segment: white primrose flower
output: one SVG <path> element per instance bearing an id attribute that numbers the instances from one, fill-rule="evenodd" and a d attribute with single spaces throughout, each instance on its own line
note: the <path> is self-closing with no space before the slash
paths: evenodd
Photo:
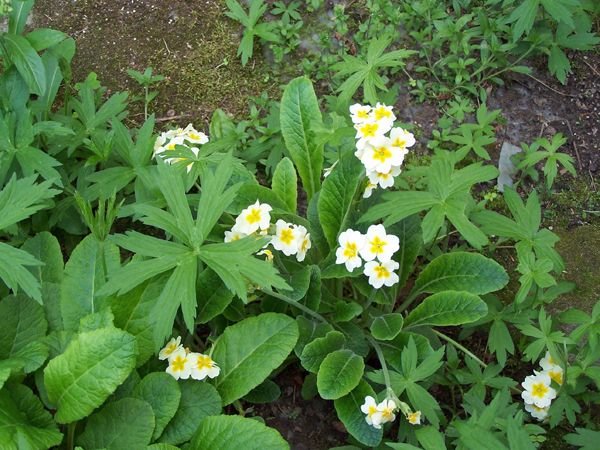
<path id="1" fill-rule="evenodd" d="M 556 382 L 557 384 L 562 385 L 563 381 L 563 377 L 564 371 L 562 367 L 557 364 L 553 359 L 547 350 L 545 357 L 540 361 L 540 365 L 542 368 L 544 373 L 548 374 L 552 380 Z"/>
<path id="2" fill-rule="evenodd" d="M 376 182 L 375 184 L 373 183 L 369 180 L 367 185 L 363 194 L 363 198 L 370 198 L 372 194 L 372 192 L 377 186 Z"/>
<path id="3" fill-rule="evenodd" d="M 548 413 L 549 407 L 541 408 L 533 404 L 529 404 L 525 403 L 525 410 L 530 413 L 531 416 L 535 418 L 539 421 L 543 421 L 548 415 Z"/>
<path id="4" fill-rule="evenodd" d="M 375 138 L 382 137 L 390 130 L 391 126 L 386 123 L 370 120 L 366 122 L 354 125 L 354 127 L 357 131 L 356 136 L 357 141 L 356 146 L 359 154 Z M 358 154 L 357 157 L 361 158 Z"/>
<path id="5" fill-rule="evenodd" d="M 420 425 L 421 423 L 421 415 L 422 415 L 421 411 L 418 411 L 407 414 L 406 418 L 411 425 Z"/>
<path id="6" fill-rule="evenodd" d="M 393 106 L 387 106 L 384 104 L 378 102 L 372 111 L 372 115 L 375 120 L 381 123 L 389 124 L 389 127 L 391 127 L 396 119 L 396 117 L 393 113 Z"/>
<path id="7" fill-rule="evenodd" d="M 336 264 L 345 264 L 346 268 L 350 273 L 355 268 L 362 266 L 362 260 L 359 255 L 361 249 L 365 243 L 365 236 L 359 232 L 349 229 L 340 234 L 338 238 L 338 242 L 340 246 L 336 251 Z"/>
<path id="8" fill-rule="evenodd" d="M 253 204 L 248 207 L 241 212 L 236 219 L 235 227 L 235 231 L 249 235 L 260 230 L 268 230 L 270 223 L 270 212 L 273 208 L 265 203 L 261 205 L 258 200 Z"/>
<path id="9" fill-rule="evenodd" d="M 551 379 L 549 375 L 543 372 L 539 373 L 534 371 L 534 375 L 528 376 L 521 385 L 525 389 L 521 395 L 525 403 L 534 405 L 540 408 L 544 408 L 549 407 L 553 399 L 556 398 L 557 392 L 550 386 L 551 382 Z"/>
<path id="10" fill-rule="evenodd" d="M 188 354 L 185 349 L 181 348 L 170 355 L 169 360 L 169 365 L 166 370 L 166 372 L 173 376 L 176 380 L 181 379 L 188 379 L 192 372 L 192 366 L 191 361 Z"/>
<path id="11" fill-rule="evenodd" d="M 371 119 L 371 114 L 372 107 L 369 105 L 363 105 L 356 103 L 358 104 L 351 105 L 349 109 L 351 114 L 351 118 L 354 124 L 358 124 L 363 123 Z"/>
<path id="12" fill-rule="evenodd" d="M 361 411 L 366 415 L 365 420 L 368 424 L 373 426 L 373 416 L 378 412 L 377 408 L 377 404 L 375 400 L 372 396 L 365 396 L 365 403 L 361 407 Z M 378 423 L 379 427 L 380 429 L 380 425 Z"/>
<path id="13" fill-rule="evenodd" d="M 395 147 L 400 147 L 398 148 L 406 149 L 414 145 L 416 141 L 413 134 L 399 127 L 397 127 L 392 129 L 390 133 L 391 145 Z"/>
<path id="14" fill-rule="evenodd" d="M 231 231 L 225 231 L 225 235 L 224 240 L 225 243 L 233 242 L 241 239 L 247 236 L 247 234 L 243 233 L 236 229 L 235 225 L 234 227 L 232 227 Z"/>
<path id="15" fill-rule="evenodd" d="M 399 282 L 399 276 L 394 272 L 399 268 L 399 264 L 395 261 L 391 260 L 386 262 L 370 261 L 365 264 L 364 274 L 369 277 L 368 283 L 375 288 L 378 289 L 385 285 L 385 286 L 390 287 Z"/>
<path id="16" fill-rule="evenodd" d="M 190 362 L 191 370 L 191 377 L 196 380 L 202 380 L 208 376 L 211 379 L 216 377 L 220 374 L 220 369 L 210 356 L 199 353 L 191 353 L 187 356 Z"/>
<path id="17" fill-rule="evenodd" d="M 201 132 L 196 130 L 190 123 L 183 131 L 184 136 L 185 140 L 193 144 L 206 144 L 209 140 L 207 135 Z"/>
<path id="18" fill-rule="evenodd" d="M 167 359 L 175 352 L 184 348 L 181 344 L 181 338 L 179 335 L 177 338 L 173 338 L 168 342 L 164 348 L 160 350 L 159 355 L 159 360 L 163 360 Z"/>
<path id="19" fill-rule="evenodd" d="M 394 401 L 390 399 L 385 399 L 384 401 L 377 405 L 377 412 L 373 414 L 372 418 L 373 426 L 379 429 L 383 424 L 394 421 L 396 417 L 394 412 L 397 408 L 397 407 Z"/>
<path id="20" fill-rule="evenodd" d="M 365 237 L 366 239 L 365 245 L 360 250 L 360 256 L 366 261 L 373 261 L 376 257 L 379 261 L 384 262 L 390 261 L 393 255 L 399 248 L 399 238 L 396 236 L 387 234 L 383 225 L 379 224 L 380 225 L 371 225 L 368 229 Z"/>
<path id="21" fill-rule="evenodd" d="M 305 227 L 301 225 L 296 225 L 297 243 L 297 251 L 296 258 L 298 262 L 304 261 L 307 251 L 311 248 L 311 244 L 310 235 Z"/>
<path id="22" fill-rule="evenodd" d="M 384 136 L 378 136 L 370 141 L 364 148 L 360 159 L 367 171 L 372 171 L 374 170 L 385 173 L 390 172 L 391 168 L 395 166 L 401 166 L 404 160 L 406 150 L 391 145 L 392 141 L 388 138 Z"/>
<path id="23" fill-rule="evenodd" d="M 382 188 L 388 188 L 394 186 L 394 178 L 401 173 L 401 168 L 398 166 L 394 166 L 387 172 L 379 172 L 375 170 L 366 172 L 369 179 L 369 183 L 376 187 L 378 185 Z"/>
<path id="24" fill-rule="evenodd" d="M 276 250 L 282 251 L 284 255 L 289 256 L 298 252 L 298 233 L 295 226 L 280 219 L 276 223 L 276 231 L 271 241 L 271 243 Z"/>

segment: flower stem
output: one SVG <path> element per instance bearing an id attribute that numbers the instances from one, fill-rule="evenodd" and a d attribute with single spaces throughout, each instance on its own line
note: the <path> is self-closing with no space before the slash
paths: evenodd
<path id="1" fill-rule="evenodd" d="M 484 369 L 487 368 L 487 364 L 485 363 L 465 347 L 459 343 L 448 336 L 434 329 L 430 330 L 439 337 L 445 340 L 467 355 L 474 359 L 477 363 L 481 365 Z"/>
<path id="2" fill-rule="evenodd" d="M 377 342 L 369 336 L 367 336 L 368 341 L 370 342 L 375 351 L 380 362 L 384 378 L 384 380 L 388 394 L 393 392 L 391 385 L 389 373 L 385 359 L 383 354 L 381 348 Z"/>
<path id="3" fill-rule="evenodd" d="M 320 321 L 324 323 L 330 323 L 323 316 L 309 308 L 303 304 L 299 302 L 293 300 L 286 296 L 273 291 L 269 289 L 260 289 L 265 293 L 273 297 L 283 301 L 287 303 L 292 306 L 297 308 Z"/>
<path id="4" fill-rule="evenodd" d="M 66 448 L 69 450 L 73 450 L 74 448 L 74 439 L 77 422 L 72 422 L 68 424 L 67 429 L 67 433 Z"/>

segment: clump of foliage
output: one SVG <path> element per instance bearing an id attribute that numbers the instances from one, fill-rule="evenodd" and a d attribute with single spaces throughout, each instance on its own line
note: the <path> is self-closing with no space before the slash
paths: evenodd
<path id="1" fill-rule="evenodd" d="M 304 370 L 303 396 L 330 399 L 355 448 L 465 448 L 532 449 L 545 440 L 549 428 L 567 428 L 565 442 L 587 448 L 595 443 L 599 433 L 593 405 L 598 402 L 600 385 L 598 329 L 600 306 L 588 313 L 573 309 L 553 318 L 547 305 L 571 287 L 557 280 L 565 265 L 554 247 L 559 237 L 541 225 L 541 204 L 534 190 L 525 199 L 508 187 L 503 194 L 504 210 L 479 197 L 474 188 L 491 182 L 499 172 L 487 162 L 496 113 L 480 106 L 476 124 L 458 126 L 437 140 L 429 160 L 411 158 L 415 137 L 396 123 L 392 106 L 353 104 L 350 114 L 323 110 L 309 78 L 299 77 L 286 84 L 280 103 L 271 106 L 267 127 L 258 118 L 259 98 L 249 123 L 236 124 L 221 111 L 215 112 L 207 135 L 190 126 L 156 134 L 153 114 L 137 129 L 123 124 L 129 102 L 126 92 L 108 95 L 94 74 L 60 92 L 64 80 L 68 83 L 75 42 L 60 31 L 45 29 L 25 33 L 25 19 L 34 2 L 13 0 L 8 31 L 0 36 L 3 70 L 0 76 L 0 437 L 1 448 L 126 448 L 173 449 L 290 448 L 280 433 L 252 418 L 251 404 L 275 401 L 281 394 L 275 373 L 289 363 Z M 525 156 L 523 170 L 545 159 L 548 188 L 554 182 L 556 163 L 569 164 L 557 151 L 562 138 L 539 142 L 540 157 Z M 518 261 L 515 275 L 494 260 L 500 242 Z M 501 297 L 511 277 L 519 287 L 514 298 Z M 138 75 L 146 88 L 155 80 L 149 72 Z M 381 67 L 384 46 L 379 40 L 374 51 Z M 457 102 L 453 114 L 457 118 L 467 109 Z M 251 1 L 252 34 L 258 20 Z M 278 7 L 293 18 L 293 9 Z"/>

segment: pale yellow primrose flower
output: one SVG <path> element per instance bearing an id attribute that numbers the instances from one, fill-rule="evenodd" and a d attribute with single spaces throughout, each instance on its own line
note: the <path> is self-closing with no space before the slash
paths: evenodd
<path id="1" fill-rule="evenodd" d="M 271 241 L 271 243 L 275 249 L 281 251 L 287 256 L 297 253 L 298 249 L 298 233 L 294 225 L 283 220 L 279 219 L 276 223 L 276 231 Z"/>
<path id="2" fill-rule="evenodd" d="M 365 244 L 365 236 L 359 232 L 349 229 L 340 234 L 338 238 L 338 242 L 340 246 L 336 251 L 336 264 L 345 264 L 346 268 L 350 273 L 355 268 L 362 266 L 362 260 L 359 255 L 361 249 Z"/>
<path id="3" fill-rule="evenodd" d="M 247 234 L 241 232 L 235 229 L 235 225 L 231 230 L 232 231 L 225 231 L 225 235 L 224 240 L 225 243 L 232 242 L 239 240 L 245 237 L 247 237 Z"/>
<path id="4" fill-rule="evenodd" d="M 413 134 L 399 127 L 391 129 L 390 135 L 391 145 L 395 147 L 400 147 L 398 148 L 406 149 L 414 145 L 416 141 Z"/>
<path id="5" fill-rule="evenodd" d="M 379 224 L 380 225 L 371 225 L 368 229 L 365 237 L 366 241 L 360 250 L 360 256 L 366 261 L 373 261 L 376 257 L 379 261 L 384 262 L 390 261 L 393 255 L 399 248 L 399 238 L 396 236 L 387 234 L 383 225 Z"/>
<path id="6" fill-rule="evenodd" d="M 547 350 L 545 357 L 540 361 L 540 365 L 542 368 L 544 373 L 548 374 L 552 380 L 556 382 L 557 384 L 562 385 L 563 381 L 563 377 L 564 371 L 562 367 L 557 364 L 553 359 Z"/>
<path id="7" fill-rule="evenodd" d="M 398 176 L 401 172 L 401 168 L 398 166 L 395 167 L 392 167 L 390 171 L 386 172 L 371 171 L 367 171 L 367 176 L 369 179 L 369 184 L 375 186 L 379 185 L 383 189 L 394 186 L 394 177 Z"/>
<path id="8" fill-rule="evenodd" d="M 393 113 L 393 106 L 387 106 L 384 104 L 378 102 L 372 111 L 372 117 L 377 121 L 384 124 L 389 124 L 390 129 L 396 119 L 396 117 Z"/>
<path id="9" fill-rule="evenodd" d="M 211 379 L 216 377 L 220 374 L 220 369 L 210 356 L 199 353 L 191 353 L 187 356 L 190 361 L 191 373 L 191 377 L 196 380 L 202 380 L 208 376 Z"/>
<path id="10" fill-rule="evenodd" d="M 420 425 L 421 423 L 421 411 L 415 411 L 417 412 L 408 413 L 406 417 L 409 423 L 413 425 Z"/>
<path id="11" fill-rule="evenodd" d="M 370 120 L 360 124 L 353 125 L 357 131 L 356 136 L 357 141 L 356 144 L 357 152 L 354 154 L 359 158 L 361 158 L 361 154 L 365 149 L 366 146 L 371 143 L 374 139 L 382 137 L 390 130 L 391 124 L 385 122 L 381 122 Z"/>
<path id="12" fill-rule="evenodd" d="M 529 404 L 525 403 L 525 410 L 530 413 L 531 416 L 535 418 L 539 421 L 543 421 L 548 415 L 548 413 L 549 407 L 542 408 L 538 407 L 533 404 Z"/>
<path id="13" fill-rule="evenodd" d="M 363 194 L 363 198 L 370 198 L 372 194 L 372 192 L 377 186 L 378 185 L 371 182 L 369 180 Z"/>
<path id="14" fill-rule="evenodd" d="M 188 379 L 192 372 L 192 366 L 191 361 L 188 354 L 185 349 L 181 348 L 170 355 L 169 359 L 169 365 L 166 370 L 167 373 L 173 376 L 176 380 L 181 379 Z"/>
<path id="15" fill-rule="evenodd" d="M 385 399 L 384 401 L 377 405 L 377 412 L 373 414 L 372 418 L 373 426 L 379 430 L 383 424 L 394 421 L 396 416 L 395 417 L 394 411 L 397 407 L 394 401 L 390 399 Z"/>
<path id="16" fill-rule="evenodd" d="M 550 386 L 551 382 L 551 379 L 549 375 L 543 372 L 539 373 L 534 371 L 534 375 L 528 376 L 521 385 L 525 389 L 521 395 L 525 403 L 534 405 L 540 408 L 545 408 L 549 406 L 557 394 L 555 389 Z"/>
<path id="17" fill-rule="evenodd" d="M 399 282 L 399 276 L 394 272 L 399 268 L 399 264 L 395 261 L 391 260 L 386 262 L 370 261 L 365 264 L 364 274 L 369 277 L 368 281 L 370 285 L 377 289 L 381 288 L 383 285 L 390 287 Z"/>
<path id="18" fill-rule="evenodd" d="M 310 235 L 305 227 L 301 225 L 296 225 L 297 243 L 297 249 L 296 258 L 298 262 L 304 261 L 307 251 L 311 248 L 311 244 Z"/>
<path id="19" fill-rule="evenodd" d="M 351 105 L 349 109 L 351 114 L 351 118 L 354 124 L 358 124 L 363 123 L 371 119 L 372 119 L 371 114 L 370 115 L 372 109 L 370 105 L 353 104 L 355 105 Z"/>
<path id="20" fill-rule="evenodd" d="M 164 348 L 160 350 L 159 355 L 159 360 L 164 360 L 169 358 L 172 354 L 178 350 L 183 349 L 183 347 L 181 344 L 181 338 L 179 335 L 177 338 L 173 338 L 168 342 Z"/>
<path id="21" fill-rule="evenodd" d="M 206 134 L 198 131 L 191 125 L 193 124 L 189 124 L 183 131 L 184 136 L 185 140 L 193 144 L 206 144 L 209 140 Z"/>
<path id="22" fill-rule="evenodd" d="M 377 404 L 375 400 L 372 396 L 365 396 L 365 403 L 361 407 L 361 411 L 366 414 L 365 421 L 370 425 L 374 426 L 373 421 L 373 416 L 378 412 L 377 408 Z M 376 424 L 379 425 L 379 429 L 381 424 Z"/>
<path id="23" fill-rule="evenodd" d="M 260 204 L 258 200 L 252 205 L 251 205 L 242 211 L 238 216 L 234 227 L 235 231 L 249 235 L 260 230 L 268 230 L 271 218 L 270 217 L 271 206 L 267 204 Z"/>
<path id="24" fill-rule="evenodd" d="M 363 149 L 359 158 L 367 171 L 375 170 L 379 172 L 389 172 L 392 167 L 401 166 L 408 151 L 399 147 L 392 146 L 392 141 L 388 138 L 384 136 L 380 136 L 371 140 Z"/>

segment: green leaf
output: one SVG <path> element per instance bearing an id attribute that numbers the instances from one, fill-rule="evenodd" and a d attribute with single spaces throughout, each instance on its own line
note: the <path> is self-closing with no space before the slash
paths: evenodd
<path id="1" fill-rule="evenodd" d="M 281 100 L 280 115 L 281 132 L 286 146 L 300 176 L 309 201 L 319 189 L 323 162 L 323 146 L 316 143 L 313 128 L 322 124 L 322 118 L 317 99 L 311 81 L 304 77 L 300 77 L 291 81 L 285 89 Z"/>
<path id="2" fill-rule="evenodd" d="M 405 321 L 405 329 L 413 328 L 419 326 L 443 326 L 460 325 L 473 322 L 482 318 L 487 314 L 487 305 L 479 296 L 463 291 L 444 291 L 432 295 L 421 302 L 415 309 L 410 312 Z"/>
<path id="3" fill-rule="evenodd" d="M 5 283 L 8 288 L 17 294 L 20 287 L 27 295 L 41 303 L 42 300 L 40 288 L 38 281 L 25 266 L 38 266 L 42 264 L 28 253 L 24 251 L 0 242 L 0 278 Z"/>
<path id="4" fill-rule="evenodd" d="M 353 211 L 352 204 L 362 180 L 362 176 L 364 168 L 360 162 L 352 153 L 342 157 L 330 175 L 325 179 L 319 196 L 317 208 L 322 228 L 331 249 L 337 247 L 337 237 L 340 232 L 348 227 L 347 221 L 349 216 Z"/>
<path id="5" fill-rule="evenodd" d="M 447 290 L 456 290 L 465 291 L 475 294 L 484 294 L 498 290 L 505 286 L 508 282 L 508 276 L 504 268 L 494 261 L 479 254 L 463 252 L 454 252 L 452 253 L 444 254 L 434 259 L 421 273 L 417 279 L 411 295 L 424 292 L 435 293 Z"/>
<path id="6" fill-rule="evenodd" d="M 571 433 L 567 434 L 564 438 L 566 442 L 570 444 L 581 448 L 581 450 L 594 450 L 597 448 L 600 437 L 600 431 L 596 431 L 588 429 L 582 428 L 576 428 L 576 433 Z"/>
<path id="7" fill-rule="evenodd" d="M 238 416 L 221 416 L 205 418 L 201 423 L 189 446 L 190 450 L 229 450 L 233 449 L 256 450 L 289 450 L 290 447 L 276 430 L 268 427 L 256 420 L 251 419 Z"/>
<path id="8" fill-rule="evenodd" d="M 517 21 L 513 27 L 512 33 L 513 41 L 517 41 L 523 34 L 527 35 L 533 26 L 538 10 L 540 0 L 524 0 L 512 13 L 508 19 L 508 23 Z"/>
<path id="9" fill-rule="evenodd" d="M 59 423 L 69 423 L 85 417 L 104 402 L 127 377 L 136 364 L 136 351 L 135 338 L 124 331 L 112 328 L 107 328 L 80 334 L 73 340 L 64 353 L 51 360 L 44 370 L 44 380 L 50 401 L 57 406 L 55 420 Z"/>
<path id="10" fill-rule="evenodd" d="M 25 449 L 38 450 L 43 450 L 57 446 L 61 443 L 63 436 L 59 431 L 50 414 L 44 408 L 41 402 L 28 387 L 21 385 L 15 385 L 5 389 L 0 390 L 0 447 L 4 450 L 21 450 Z"/>
<path id="11" fill-rule="evenodd" d="M 364 414 L 360 408 L 365 401 L 365 396 L 370 396 L 376 398 L 375 392 L 367 382 L 361 380 L 359 384 L 347 395 L 335 400 L 334 404 L 338 417 L 342 422 L 349 433 L 361 443 L 369 447 L 377 447 L 381 441 L 383 434 L 383 429 L 377 429 L 366 423 Z"/>
<path id="12" fill-rule="evenodd" d="M 153 331 L 153 324 L 151 313 L 158 298 L 164 287 L 164 278 L 159 278 L 154 282 L 142 285 L 124 295 L 110 299 L 110 305 L 114 315 L 114 322 L 116 326 L 134 336 L 136 340 L 137 346 L 136 366 L 139 367 L 149 360 L 154 355 L 155 345 Z"/>
<path id="13" fill-rule="evenodd" d="M 415 430 L 415 434 L 419 442 L 424 450 L 446 450 L 446 447 L 444 439 L 444 435 L 433 426 L 426 426 L 424 427 L 420 427 Z"/>
<path id="14" fill-rule="evenodd" d="M 154 430 L 151 436 L 153 441 L 160 437 L 168 423 L 175 415 L 179 407 L 181 396 L 181 391 L 177 382 L 171 375 L 163 372 L 153 372 L 144 377 L 140 383 L 135 388 L 131 396 L 147 402 L 152 408 L 153 414 L 155 421 Z"/>
<path id="15" fill-rule="evenodd" d="M 550 71 L 562 84 L 566 84 L 566 77 L 571 70 L 571 66 L 569 60 L 563 51 L 557 45 L 553 45 L 551 49 L 550 54 L 548 60 L 548 67 Z"/>
<path id="16" fill-rule="evenodd" d="M 135 398 L 124 398 L 108 404 L 88 418 L 84 432 L 78 438 L 76 442 L 87 450 L 99 449 L 114 450 L 122 450 L 141 449 L 150 443 L 155 422 L 152 406 L 145 401 Z"/>
<path id="17" fill-rule="evenodd" d="M 24 31 L 29 15 L 34 4 L 34 0 L 20 0 L 12 3 L 12 10 L 9 16 L 9 33 L 16 35 L 20 34 Z"/>
<path id="18" fill-rule="evenodd" d="M 399 276 L 399 281 L 398 288 L 404 286 L 413 269 L 414 264 L 423 244 L 421 225 L 421 221 L 418 215 L 414 215 L 406 218 L 388 228 L 388 233 L 398 237 L 400 246 L 398 251 L 394 254 L 394 260 L 398 262 L 400 266 L 396 272 Z"/>
<path id="19" fill-rule="evenodd" d="M 252 403 L 271 403 L 277 400 L 281 395 L 281 390 L 277 384 L 270 379 L 266 379 L 266 380 L 243 397 L 243 400 Z"/>
<path id="20" fill-rule="evenodd" d="M 16 68 L 27 84 L 32 93 L 40 96 L 44 95 L 46 88 L 46 84 L 45 67 L 40 57 L 31 45 L 27 39 L 19 35 L 4 34 L 2 40 L 7 53 L 6 55 Z"/>
<path id="21" fill-rule="evenodd" d="M 396 313 L 391 313 L 379 316 L 375 318 L 370 327 L 371 334 L 375 339 L 382 340 L 392 340 L 401 332 L 403 325 L 403 315 Z"/>
<path id="22" fill-rule="evenodd" d="M 506 446 L 500 442 L 492 432 L 487 430 L 481 426 L 477 424 L 461 422 L 454 422 L 454 426 L 459 433 L 461 443 L 469 450 L 479 450 L 483 448 L 487 450 L 507 450 Z"/>
<path id="23" fill-rule="evenodd" d="M 17 178 L 13 176 L 0 192 L 0 230 L 8 227 L 18 222 L 27 218 L 36 212 L 49 206 L 47 200 L 61 192 L 56 189 L 51 189 L 52 181 L 46 181 L 42 183 L 35 183 L 36 176 L 32 176 L 27 178 Z"/>
<path id="24" fill-rule="evenodd" d="M 8 296 L 0 302 L 0 359 L 8 359 L 15 356 L 19 352 L 23 350 L 29 345 L 45 337 L 48 326 L 45 317 L 43 308 L 34 301 L 24 296 Z"/>
<path id="25" fill-rule="evenodd" d="M 223 405 L 227 405 L 242 397 L 264 381 L 272 371 L 281 365 L 293 349 L 298 338 L 298 328 L 295 320 L 283 314 L 271 313 L 265 313 L 258 316 L 249 318 L 226 328 L 214 345 L 212 357 L 221 368 L 221 372 L 215 381 L 215 386 L 218 390 L 223 400 Z"/>
<path id="26" fill-rule="evenodd" d="M 206 417 L 220 414 L 221 410 L 221 400 L 218 393 L 213 386 L 207 383 L 202 383 L 195 380 L 186 380 L 179 383 L 181 391 L 181 399 L 178 410 L 173 418 L 168 424 L 158 441 L 174 445 L 178 445 L 190 440 L 197 429 L 199 424 L 204 421 Z"/>
<path id="27" fill-rule="evenodd" d="M 201 272 L 198 278 L 198 305 L 197 322 L 204 324 L 221 314 L 233 299 L 234 295 L 224 284 L 216 273 L 212 270 L 208 268 Z"/>
<path id="28" fill-rule="evenodd" d="M 329 331 L 324 337 L 320 337 L 313 340 L 305 346 L 300 357 L 301 365 L 307 370 L 314 373 L 318 373 L 321 364 L 327 355 L 344 347 L 345 339 L 343 333 L 336 331 Z"/>
<path id="29" fill-rule="evenodd" d="M 37 28 L 26 34 L 25 37 L 29 42 L 35 51 L 39 52 L 55 45 L 69 37 L 66 34 L 60 31 L 52 29 L 46 28 Z"/>
<path id="30" fill-rule="evenodd" d="M 101 242 L 91 234 L 80 242 L 74 250 L 65 266 L 64 277 L 61 289 L 61 311 L 65 330 L 75 331 L 78 327 L 80 319 L 89 314 L 95 312 L 97 307 L 96 300 L 97 291 L 105 282 L 109 267 L 105 258 L 107 252 L 116 251 L 116 246 L 107 242 Z"/>
<path id="31" fill-rule="evenodd" d="M 343 349 L 329 354 L 323 361 L 320 366 L 317 376 L 317 386 L 320 396 L 325 399 L 334 400 L 342 397 L 350 393 L 359 383 L 363 375 L 365 365 L 363 359 L 351 350 Z"/>
<path id="32" fill-rule="evenodd" d="M 297 191 L 298 187 L 296 171 L 292 162 L 289 158 L 285 157 L 277 165 L 273 174 L 272 183 L 272 189 L 286 204 L 290 212 L 295 213 L 297 208 Z"/>

